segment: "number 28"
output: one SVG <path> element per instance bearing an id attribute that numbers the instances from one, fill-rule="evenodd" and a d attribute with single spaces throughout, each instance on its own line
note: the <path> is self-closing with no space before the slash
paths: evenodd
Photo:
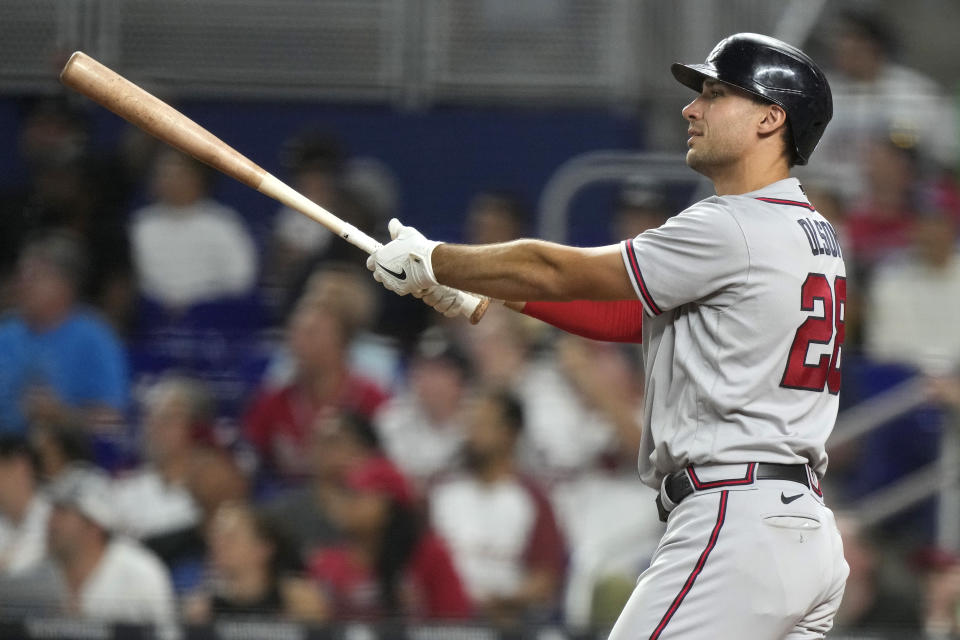
<path id="1" fill-rule="evenodd" d="M 840 360 L 845 334 L 844 314 L 846 299 L 846 277 L 836 276 L 832 290 L 828 279 L 824 274 L 809 273 L 801 289 L 801 311 L 815 311 L 815 300 L 821 300 L 823 307 L 823 316 L 809 316 L 798 328 L 790 350 L 780 387 L 814 391 L 823 391 L 826 386 L 831 394 L 838 394 L 841 386 Z M 828 345 L 835 338 L 832 355 L 822 354 L 815 364 L 806 364 L 811 344 Z"/>

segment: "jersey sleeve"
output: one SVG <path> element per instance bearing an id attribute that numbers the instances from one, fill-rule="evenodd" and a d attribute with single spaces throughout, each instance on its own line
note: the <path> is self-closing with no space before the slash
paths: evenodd
<path id="1" fill-rule="evenodd" d="M 579 300 L 581 301 L 558 302 L 532 301 L 525 303 L 522 313 L 538 319 L 570 333 L 594 340 L 617 342 L 642 343 L 642 317 L 644 312 L 642 304 L 639 300 L 597 301 Z"/>
<path id="2" fill-rule="evenodd" d="M 621 252 L 630 280 L 647 313 L 654 316 L 687 303 L 715 296 L 714 303 L 720 305 L 733 300 L 734 286 L 745 281 L 749 265 L 749 255 L 744 234 L 728 207 L 717 202 L 703 201 L 672 218 L 659 228 L 650 230 L 622 243 Z"/>

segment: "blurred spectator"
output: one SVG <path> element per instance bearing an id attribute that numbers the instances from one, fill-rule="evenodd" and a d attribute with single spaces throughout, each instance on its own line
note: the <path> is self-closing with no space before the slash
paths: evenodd
<path id="1" fill-rule="evenodd" d="M 354 329 L 350 343 L 349 359 L 351 368 L 359 375 L 368 378 L 386 390 L 394 385 L 400 368 L 400 354 L 395 341 L 372 329 L 382 302 L 377 296 L 382 292 L 371 287 L 372 281 L 361 260 L 355 263 L 331 262 L 326 263 L 313 272 L 306 282 L 303 295 L 336 310 L 344 316 L 350 326 Z"/>
<path id="2" fill-rule="evenodd" d="M 66 589 L 66 610 L 73 614 L 116 622 L 137 623 L 172 624 L 175 617 L 172 586 L 167 571 L 157 557 L 134 541 L 113 535 L 117 515 L 110 498 L 109 481 L 98 472 L 90 469 L 74 469 L 57 481 L 50 492 L 54 507 L 49 522 L 49 547 L 52 558 L 61 571 Z"/>
<path id="3" fill-rule="evenodd" d="M 50 483 L 77 465 L 92 464 L 94 456 L 91 440 L 88 433 L 76 425 L 66 424 L 41 424 L 33 425 L 30 435 L 30 440 L 37 457 L 39 475 L 43 482 Z"/>
<path id="4" fill-rule="evenodd" d="M 552 495 L 555 511 L 569 550 L 563 610 L 564 620 L 570 628 L 611 628 L 634 589 L 638 575 L 647 568 L 666 527 L 659 519 L 655 509 L 636 508 L 654 501 L 657 493 L 637 481 L 635 470 L 623 468 L 613 473 L 592 473 L 579 478 L 577 482 L 565 483 Z"/>
<path id="5" fill-rule="evenodd" d="M 213 417 L 213 400 L 199 381 L 167 375 L 147 391 L 144 406 L 144 432 L 146 465 L 128 475 L 114 481 L 114 495 L 120 520 L 118 528 L 133 536 L 142 540 L 193 527 L 199 522 L 199 510 L 187 488 L 191 457 L 198 443 L 210 442 Z"/>
<path id="6" fill-rule="evenodd" d="M 556 606 L 564 568 L 564 546 L 551 508 L 543 493 L 518 473 L 516 459 L 518 439 L 524 425 L 523 408 L 515 397 L 504 391 L 485 391 L 477 397 L 471 408 L 465 449 L 467 466 L 465 475 L 440 484 L 430 494 L 431 519 L 437 531 L 449 544 L 474 606 L 491 620 L 500 624 L 535 619 L 548 619 Z"/>
<path id="7" fill-rule="evenodd" d="M 204 302 L 244 296 L 251 291 L 256 279 L 257 259 L 254 243 L 237 212 L 211 199 L 209 195 L 213 172 L 197 160 L 166 147 L 159 152 L 154 166 L 151 186 L 155 202 L 132 213 L 129 232 L 140 289 L 145 297 L 170 309 L 179 310 Z"/>
<path id="8" fill-rule="evenodd" d="M 388 388 L 394 384 L 399 366 L 399 357 L 396 347 L 386 338 L 369 330 L 377 314 L 378 302 L 376 290 L 372 288 L 368 270 L 359 265 L 332 261 L 321 265 L 306 279 L 301 296 L 302 302 L 307 300 L 329 308 L 342 317 L 353 330 L 348 353 L 349 367 L 363 377 L 367 377 L 384 388 Z M 292 381 L 296 374 L 296 364 L 287 343 L 276 348 L 262 381 L 265 386 L 282 386 Z"/>
<path id="9" fill-rule="evenodd" d="M 178 593 L 188 592 L 198 587 L 203 581 L 207 547 L 206 532 L 214 515 L 222 504 L 247 500 L 248 488 L 246 479 L 231 452 L 211 446 L 195 446 L 190 454 L 185 480 L 191 501 L 197 507 L 198 521 L 192 526 L 171 530 L 146 539 L 144 543 L 161 558 L 170 569 L 175 588 Z"/>
<path id="10" fill-rule="evenodd" d="M 475 195 L 468 206 L 466 217 L 465 242 L 472 244 L 485 244 L 511 241 L 526 236 L 531 217 L 528 206 L 518 194 L 505 190 L 486 190 Z"/>
<path id="11" fill-rule="evenodd" d="M 337 495 L 332 512 L 338 525 L 347 537 L 343 544 L 319 550 L 310 560 L 310 573 L 330 595 L 334 618 L 346 620 L 393 618 L 402 616 L 414 619 L 455 619 L 469 617 L 469 602 L 446 547 L 439 537 L 423 524 L 407 481 L 386 458 L 376 457 L 361 463 L 347 474 L 346 485 Z"/>
<path id="12" fill-rule="evenodd" d="M 377 431 L 390 458 L 407 476 L 423 486 L 438 474 L 453 467 L 457 461 L 464 439 L 463 406 L 469 387 L 470 366 L 465 353 L 438 326 L 424 332 L 412 357 L 406 377 L 406 386 L 380 409 L 375 418 Z"/>
<path id="13" fill-rule="evenodd" d="M 960 255 L 956 246 L 956 222 L 944 215 L 931 214 L 918 219 L 912 234 L 912 251 L 899 260 L 880 267 L 873 278 L 868 297 L 869 305 L 865 318 L 867 353 L 876 360 L 898 362 L 937 374 L 954 370 L 960 363 L 960 333 L 956 324 L 960 315 Z"/>
<path id="14" fill-rule="evenodd" d="M 960 376 L 955 371 L 950 374 L 932 377 L 928 381 L 928 395 L 934 400 L 945 405 L 955 411 L 960 411 Z"/>
<path id="15" fill-rule="evenodd" d="M 389 172 L 385 165 L 372 159 L 348 159 L 346 150 L 335 136 L 316 130 L 309 130 L 300 133 L 284 143 L 281 153 L 281 161 L 290 174 L 292 186 L 308 198 L 364 232 L 373 235 L 377 221 L 390 218 L 396 197 Z M 266 297 L 277 318 L 286 317 L 304 293 L 308 280 L 315 271 L 331 263 L 362 265 L 366 254 L 349 243 L 342 241 L 322 225 L 293 209 L 282 207 L 275 216 L 268 243 L 263 282 Z"/>
<path id="16" fill-rule="evenodd" d="M 299 212 L 284 206 L 276 213 L 269 242 L 263 278 L 271 297 L 279 304 L 285 303 L 296 278 L 300 276 L 307 262 L 316 254 L 329 247 L 334 236 L 329 230 Z M 339 216 L 345 215 L 337 207 L 346 155 L 341 143 L 334 137 L 317 132 L 305 132 L 287 141 L 281 151 L 281 162 L 290 174 L 291 186 L 312 201 Z"/>
<path id="17" fill-rule="evenodd" d="M 77 295 L 86 267 L 86 261 L 81 248 L 70 234 L 52 232 L 38 236 L 27 243 L 18 262 L 18 304 L 16 312 L 0 323 L 0 430 L 22 434 L 30 424 L 41 422 L 69 422 L 88 425 L 94 429 L 113 427 L 119 424 L 127 403 L 128 385 L 126 355 L 114 332 L 100 317 L 85 309 L 78 302 Z"/>
<path id="18" fill-rule="evenodd" d="M 38 466 L 36 456 L 25 439 L 21 437 L 2 437 L 0 441 L 0 574 L 17 574 L 31 569 L 46 557 L 46 528 L 51 509 L 50 503 L 38 489 Z"/>
<path id="19" fill-rule="evenodd" d="M 592 341 L 563 333 L 555 343 L 554 347 L 560 372 L 567 379 L 582 402 L 598 413 L 597 417 L 612 428 L 613 442 L 607 446 L 603 453 L 627 460 L 632 469 L 639 448 L 642 431 L 640 412 L 643 399 L 642 378 L 638 369 L 637 355 L 617 345 Z"/>
<path id="20" fill-rule="evenodd" d="M 861 11 L 844 11 L 836 22 L 838 32 L 831 39 L 834 71 L 829 77 L 833 94 L 834 116 L 818 147 L 819 166 L 830 173 L 837 187 L 848 197 L 868 195 L 872 187 L 859 170 L 860 161 L 869 151 L 869 143 L 881 132 L 890 132 L 901 146 L 914 146 L 944 167 L 952 167 L 957 159 L 958 142 L 955 116 L 949 99 L 932 79 L 895 61 L 897 47 L 892 29 L 877 15 Z"/>
<path id="21" fill-rule="evenodd" d="M 624 239 L 633 238 L 650 229 L 658 228 L 674 213 L 664 195 L 662 186 L 648 181 L 635 180 L 626 184 L 618 195 L 611 227 L 613 241 L 618 242 Z"/>
<path id="22" fill-rule="evenodd" d="M 230 502 L 243 502 L 249 498 L 249 485 L 246 474 L 231 451 L 213 446 L 197 447 L 191 456 L 187 484 L 194 501 L 198 506 L 202 515 L 201 525 L 205 526 L 211 519 L 221 505 Z"/>
<path id="23" fill-rule="evenodd" d="M 960 558 L 956 553 L 937 548 L 924 548 L 915 554 L 914 562 L 921 575 L 922 607 L 922 626 L 927 640 L 938 640 L 955 637 L 960 628 Z"/>
<path id="24" fill-rule="evenodd" d="M 874 138 L 870 143 L 862 161 L 868 185 L 866 194 L 854 202 L 846 216 L 844 234 L 848 240 L 848 246 L 852 253 L 854 273 L 870 269 L 907 246 L 916 215 L 920 186 L 919 159 L 915 148 L 900 147 L 883 138 Z"/>
<path id="25" fill-rule="evenodd" d="M 339 412 L 320 419 L 311 434 L 309 448 L 313 465 L 313 475 L 309 482 L 278 497 L 266 505 L 266 512 L 285 524 L 298 548 L 305 556 L 318 547 L 332 544 L 340 538 L 340 532 L 330 513 L 331 505 L 348 471 L 366 459 L 380 454 L 377 436 L 369 421 L 356 413 L 348 412 Z"/>
<path id="26" fill-rule="evenodd" d="M 311 465 L 308 443 L 310 434 L 317 422 L 330 410 L 347 410 L 355 412 L 369 419 L 386 398 L 386 394 L 373 382 L 354 373 L 349 364 L 348 355 L 356 327 L 351 323 L 352 318 L 341 309 L 320 299 L 304 296 L 290 317 L 287 340 L 296 367 L 293 381 L 279 389 L 264 389 L 255 400 L 244 421 L 244 433 L 259 454 L 266 473 L 282 480 L 301 478 L 309 474 Z"/>
<path id="27" fill-rule="evenodd" d="M 303 567 L 298 554 L 277 522 L 241 503 L 225 503 L 218 508 L 208 528 L 209 561 L 212 575 L 207 591 L 194 594 L 186 602 L 184 614 L 189 623 L 204 623 L 220 616 L 251 616 L 262 617 L 277 616 L 304 621 L 321 622 L 326 616 L 326 606 L 316 586 L 303 577 Z"/>
<path id="28" fill-rule="evenodd" d="M 29 183 L 22 189 L 0 195 L 0 309 L 11 302 L 5 290 L 11 268 L 22 244 L 30 234 L 43 229 L 56 228 L 75 233 L 89 255 L 90 265 L 79 296 L 101 308 L 109 320 L 119 327 L 126 322 L 132 300 L 132 272 L 122 216 L 133 182 L 124 165 L 111 155 L 96 155 L 91 152 L 88 118 L 82 112 L 73 108 L 62 98 L 41 98 L 28 106 L 19 134 L 19 151 L 28 171 Z"/>
<path id="29" fill-rule="evenodd" d="M 534 353 L 537 332 L 545 329 L 539 322 L 499 307 L 491 307 L 481 323 L 464 334 L 478 383 L 515 389 L 522 402 L 526 421 L 519 455 L 522 468 L 539 479 L 550 482 L 570 479 L 581 473 L 621 457 L 635 459 L 641 429 L 637 421 L 640 392 L 639 384 L 622 352 L 612 346 L 567 336 L 558 344 L 565 345 L 565 352 L 545 350 Z"/>
<path id="30" fill-rule="evenodd" d="M 835 626 L 838 631 L 858 629 L 865 630 L 883 630 L 901 628 L 917 629 L 919 620 L 919 603 L 909 597 L 909 586 L 901 584 L 898 590 L 891 587 L 891 582 L 883 570 L 884 557 L 877 543 L 853 516 L 838 514 L 837 521 L 843 542 L 844 556 L 849 566 L 849 573 L 842 602 L 835 618 Z"/>

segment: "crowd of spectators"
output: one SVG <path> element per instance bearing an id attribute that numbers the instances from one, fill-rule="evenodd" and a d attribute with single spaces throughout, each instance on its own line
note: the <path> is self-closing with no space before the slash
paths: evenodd
<path id="1" fill-rule="evenodd" d="M 214 175 L 179 152 L 156 150 L 152 159 L 92 155 L 83 117 L 62 102 L 42 100 L 24 120 L 21 150 L 31 175 L 28 184 L 0 200 L 0 302 L 6 314 L 0 322 L 0 615 L 77 615 L 122 622 L 207 623 L 221 617 L 272 617 L 314 623 L 360 619 L 477 620 L 505 627 L 540 621 L 602 627 L 613 621 L 662 533 L 649 490 L 634 477 L 644 387 L 636 350 L 557 334 L 539 322 L 498 306 L 475 328 L 373 289 L 356 251 L 295 212 L 281 208 L 258 235 L 240 214 L 215 200 Z M 914 535 L 899 565 L 883 552 L 891 541 L 856 522 L 855 499 L 934 458 L 943 419 L 960 409 L 960 269 L 956 131 L 927 115 L 950 107 L 935 83 L 897 63 L 888 33 L 870 17 L 850 14 L 841 21 L 832 76 L 838 116 L 815 160 L 831 170 L 804 177 L 810 197 L 841 237 L 851 284 L 845 310 L 845 405 L 861 401 L 895 381 L 917 374 L 929 377 L 930 405 L 834 455 L 829 490 L 840 509 L 851 576 L 838 626 L 853 628 L 899 624 L 956 630 L 960 557 L 930 547 L 931 533 Z M 381 227 L 396 202 L 381 165 L 352 158 L 335 138 L 311 130 L 284 145 L 281 159 L 297 189 L 369 232 Z M 464 238 L 471 242 L 504 242 L 530 233 L 531 215 L 522 198 L 508 190 L 484 189 L 464 205 Z M 640 179 L 624 184 L 609 222 L 613 242 L 658 226 L 683 205 L 660 185 Z M 98 171 L 121 171 L 120 187 L 105 192 Z M 905 584 L 928 598 L 902 607 Z M 146 194 L 144 206 L 134 207 L 138 187 Z"/>

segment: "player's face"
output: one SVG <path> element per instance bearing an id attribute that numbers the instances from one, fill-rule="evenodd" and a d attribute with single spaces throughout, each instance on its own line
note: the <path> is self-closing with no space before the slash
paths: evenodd
<path id="1" fill-rule="evenodd" d="M 717 81 L 707 79 L 699 96 L 682 110 L 683 117 L 687 120 L 689 137 L 686 159 L 688 166 L 709 177 L 724 167 L 729 166 L 740 160 L 757 137 L 755 128 L 759 105 L 739 89 Z"/>

